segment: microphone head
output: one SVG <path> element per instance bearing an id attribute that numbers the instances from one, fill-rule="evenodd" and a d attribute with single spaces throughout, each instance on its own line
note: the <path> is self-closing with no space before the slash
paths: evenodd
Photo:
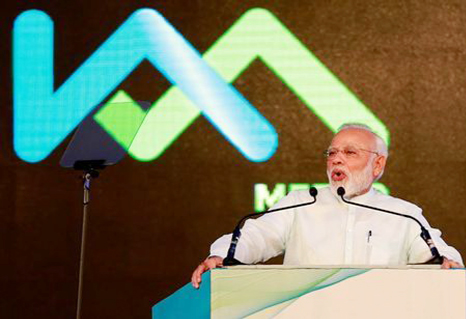
<path id="1" fill-rule="evenodd" d="M 315 198 L 317 196 L 318 192 L 316 188 L 315 187 L 311 187 L 309 190 L 310 195 Z"/>
<path id="2" fill-rule="evenodd" d="M 339 196 L 343 196 L 345 194 L 345 190 L 344 187 L 340 187 L 342 186 L 338 187 L 337 192 L 337 193 Z"/>

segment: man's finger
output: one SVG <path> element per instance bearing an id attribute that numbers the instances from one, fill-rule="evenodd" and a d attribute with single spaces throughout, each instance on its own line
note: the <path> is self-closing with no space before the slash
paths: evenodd
<path id="1" fill-rule="evenodd" d="M 195 270 L 192 275 L 191 281 L 194 288 L 198 289 L 199 287 L 199 285 L 202 280 L 201 276 L 205 269 L 205 266 L 202 262 Z"/>
<path id="2" fill-rule="evenodd" d="M 454 261 L 447 258 L 444 258 L 444 260 L 441 266 L 442 269 L 459 268 L 461 268 L 461 265 L 458 263 Z"/>
<path id="3" fill-rule="evenodd" d="M 198 289 L 202 280 L 202 274 L 208 270 L 215 268 L 220 266 L 221 268 L 223 265 L 223 258 L 216 256 L 212 256 L 203 261 L 194 271 L 192 275 L 191 282 L 194 288 Z"/>

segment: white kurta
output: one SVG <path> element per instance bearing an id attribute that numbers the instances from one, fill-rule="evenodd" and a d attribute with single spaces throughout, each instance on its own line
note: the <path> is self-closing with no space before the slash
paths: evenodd
<path id="1" fill-rule="evenodd" d="M 265 261 L 284 252 L 284 265 L 399 265 L 425 262 L 432 257 L 429 248 L 420 236 L 420 227 L 416 222 L 410 219 L 350 205 L 343 202 L 326 187 L 319 190 L 316 203 L 312 205 L 268 214 L 254 220 L 248 220 L 242 229 L 242 234 L 237 247 L 235 258 L 245 263 L 250 264 Z M 419 207 L 406 201 L 386 195 L 372 189 L 368 193 L 353 198 L 352 201 L 413 216 L 419 220 L 429 231 L 441 255 L 463 264 L 460 254 L 441 239 L 441 232 L 430 227 Z M 273 208 L 288 206 L 311 201 L 312 198 L 306 190 L 292 192 L 277 203 Z M 226 257 L 232 234 L 222 236 L 211 245 L 211 255 Z"/>

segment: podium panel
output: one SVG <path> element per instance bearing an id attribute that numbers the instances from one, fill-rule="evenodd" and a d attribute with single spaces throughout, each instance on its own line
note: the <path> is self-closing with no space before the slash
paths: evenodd
<path id="1" fill-rule="evenodd" d="M 341 319 L 390 318 L 402 318 L 419 319 L 444 317 L 449 318 L 466 318 L 466 273 L 465 269 L 442 270 L 431 267 L 425 268 L 420 266 L 399 268 L 354 268 L 322 267 L 316 268 L 276 266 L 238 266 L 221 269 L 215 269 L 203 275 L 203 281 L 199 290 L 193 289 L 190 283 L 186 285 L 172 295 L 156 304 L 152 309 L 153 318 L 302 318 L 337 318 Z"/>

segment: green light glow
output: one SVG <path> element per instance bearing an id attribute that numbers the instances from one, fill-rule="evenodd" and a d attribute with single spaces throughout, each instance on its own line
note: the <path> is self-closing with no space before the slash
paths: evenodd
<path id="1" fill-rule="evenodd" d="M 272 14 L 268 10 L 256 8 L 249 10 L 226 31 L 203 55 L 204 60 L 228 82 L 233 83 L 249 65 L 257 58 L 261 59 L 301 100 L 333 133 L 343 124 L 349 122 L 366 123 L 389 144 L 389 132 L 384 124 L 323 64 Z M 200 115 L 200 110 L 185 97 L 178 88 L 173 86 L 164 93 L 150 108 L 128 152 L 131 156 L 141 161 L 151 161 L 160 156 Z M 122 140 L 118 126 L 104 124 L 111 118 L 113 111 L 107 110 L 105 119 L 100 122 L 117 141 Z"/>
<path id="2" fill-rule="evenodd" d="M 118 91 L 94 116 L 94 120 L 102 126 L 120 145 L 126 149 L 129 149 L 134 138 L 138 131 L 138 129 L 143 121 L 146 114 L 144 110 L 123 91 Z"/>
<path id="3" fill-rule="evenodd" d="M 254 185 L 254 208 L 256 212 L 258 212 L 266 210 L 273 206 L 274 204 L 288 193 L 295 190 L 305 190 L 311 187 L 316 187 L 317 189 L 328 186 L 328 183 L 316 183 L 312 184 L 306 183 L 289 183 L 291 184 L 279 183 L 276 184 L 270 192 L 267 184 L 258 183 Z M 374 183 L 373 186 L 374 188 L 384 194 L 389 195 L 390 191 L 388 187 L 381 183 Z"/>

